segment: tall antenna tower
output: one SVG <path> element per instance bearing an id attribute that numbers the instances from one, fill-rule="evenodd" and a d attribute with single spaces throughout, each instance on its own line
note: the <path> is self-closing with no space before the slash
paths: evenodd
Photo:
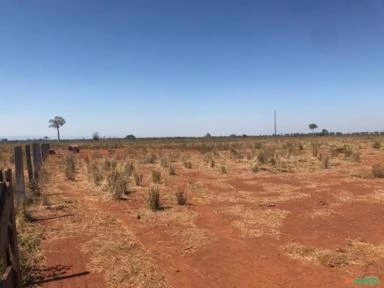
<path id="1" fill-rule="evenodd" d="M 277 128 L 276 115 L 276 111 L 274 111 L 274 136 L 277 136 Z"/>

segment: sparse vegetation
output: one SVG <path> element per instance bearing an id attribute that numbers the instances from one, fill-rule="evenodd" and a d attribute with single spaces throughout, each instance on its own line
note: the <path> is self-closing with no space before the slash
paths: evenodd
<path id="1" fill-rule="evenodd" d="M 175 166 L 171 165 L 169 168 L 169 175 L 173 175 L 172 176 L 176 175 L 176 170 Z"/>
<path id="2" fill-rule="evenodd" d="M 160 205 L 160 191 L 158 186 L 151 186 L 148 191 L 148 196 L 147 200 L 148 206 L 150 210 L 155 211 L 159 210 L 161 206 Z"/>
<path id="3" fill-rule="evenodd" d="M 187 202 L 187 194 L 180 186 L 177 192 L 176 191 L 176 196 L 177 204 L 180 205 L 185 205 Z"/>
<path id="4" fill-rule="evenodd" d="M 188 169 L 192 169 L 192 162 L 190 161 L 185 161 L 184 163 L 184 167 Z"/>
<path id="5" fill-rule="evenodd" d="M 153 183 L 160 184 L 161 182 L 161 172 L 156 170 L 152 171 L 152 179 Z"/>
<path id="6" fill-rule="evenodd" d="M 143 181 L 143 174 L 139 173 L 140 172 L 135 172 L 134 175 L 134 181 L 136 186 L 141 186 Z"/>
<path id="7" fill-rule="evenodd" d="M 384 178 L 384 167 L 380 164 L 376 164 L 372 166 L 372 173 L 375 178 Z"/>
<path id="8" fill-rule="evenodd" d="M 372 147 L 373 148 L 379 150 L 381 147 L 381 142 L 376 140 L 376 141 L 373 142 Z"/>
<path id="9" fill-rule="evenodd" d="M 116 200 L 121 200 L 122 196 L 129 192 L 128 187 L 128 181 L 127 174 L 117 168 L 114 168 L 106 178 L 107 182 L 107 190 L 111 192 L 112 198 Z"/>
<path id="10" fill-rule="evenodd" d="M 75 180 L 76 172 L 76 161 L 75 156 L 71 153 L 69 153 L 65 155 L 63 160 L 64 170 L 65 175 L 67 180 L 73 181 Z"/>

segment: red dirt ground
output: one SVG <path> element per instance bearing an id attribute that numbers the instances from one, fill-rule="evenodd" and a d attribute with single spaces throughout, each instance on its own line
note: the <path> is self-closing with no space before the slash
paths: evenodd
<path id="1" fill-rule="evenodd" d="M 171 221 L 164 224 L 148 225 L 144 220 L 137 217 L 144 202 L 135 192 L 127 201 L 114 202 L 110 201 L 88 200 L 99 196 L 90 193 L 76 181 L 59 187 L 65 197 L 89 206 L 93 212 L 101 211 L 116 219 L 132 232 L 147 250 L 163 275 L 172 287 L 254 287 L 265 288 L 284 287 L 290 288 L 311 287 L 361 287 L 361 285 L 347 284 L 346 279 L 368 276 L 376 276 L 384 281 L 384 258 L 362 266 L 330 267 L 315 264 L 291 258 L 284 251 L 283 247 L 293 242 L 314 247 L 334 250 L 346 247 L 349 240 L 358 239 L 377 245 L 382 245 L 384 241 L 384 206 L 382 202 L 335 201 L 338 192 L 346 191 L 355 197 L 364 196 L 384 187 L 383 180 L 367 180 L 355 179 L 351 181 L 351 177 L 339 172 L 331 170 L 314 176 L 301 174 L 277 174 L 271 175 L 267 173 L 241 179 L 234 177 L 235 171 L 222 182 L 223 187 L 215 186 L 214 177 L 198 172 L 182 171 L 178 176 L 202 182 L 211 195 L 238 194 L 241 200 L 241 191 L 251 193 L 252 201 L 244 200 L 237 203 L 246 203 L 246 207 L 256 210 L 267 209 L 260 205 L 260 201 L 272 204 L 268 209 L 281 209 L 289 212 L 279 229 L 279 236 L 246 237 L 231 225 L 235 216 L 225 216 L 217 211 L 221 207 L 229 207 L 235 203 L 223 198 L 202 203 L 197 196 L 190 196 L 190 205 L 184 209 L 198 213 L 194 223 L 197 229 L 208 231 L 214 235 L 213 241 L 199 248 L 193 253 L 181 253 L 189 250 L 173 236 L 183 230 L 183 226 Z M 87 238 L 69 238 L 43 241 L 42 251 L 46 258 L 48 267 L 58 267 L 55 276 L 66 276 L 88 271 L 87 266 L 90 256 L 83 253 L 79 247 Z M 44 283 L 41 287 L 108 287 L 103 274 L 88 273 L 87 275 Z M 295 198 L 282 201 L 273 201 L 274 197 L 290 187 L 296 192 L 305 193 L 307 197 Z M 311 217 L 313 212 L 324 209 L 337 202 L 337 206 L 332 206 L 333 214 L 327 217 Z M 44 223 L 46 230 L 59 229 L 61 217 Z M 58 165 L 58 154 L 49 160 L 49 165 L 53 166 Z M 268 190 L 271 184 L 276 186 L 276 190 Z M 322 187 L 309 185 L 317 182 Z M 49 278 L 50 270 L 45 276 Z"/>

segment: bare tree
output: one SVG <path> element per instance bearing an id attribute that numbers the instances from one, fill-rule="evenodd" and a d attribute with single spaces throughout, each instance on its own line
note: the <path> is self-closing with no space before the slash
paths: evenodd
<path id="1" fill-rule="evenodd" d="M 59 131 L 61 126 L 63 126 L 66 122 L 63 117 L 59 116 L 55 116 L 55 118 L 49 120 L 50 125 L 49 126 L 50 128 L 54 128 L 57 129 L 57 133 L 58 141 L 60 141 L 60 131 Z"/>

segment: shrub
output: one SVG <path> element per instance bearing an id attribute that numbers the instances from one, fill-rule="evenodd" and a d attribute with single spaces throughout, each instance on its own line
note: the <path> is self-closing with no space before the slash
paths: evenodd
<path id="1" fill-rule="evenodd" d="M 226 174 L 227 173 L 227 169 L 226 166 L 222 165 L 220 169 L 220 170 L 222 174 Z"/>
<path id="2" fill-rule="evenodd" d="M 157 184 L 160 184 L 161 182 L 161 172 L 159 171 L 152 171 L 152 181 Z"/>
<path id="3" fill-rule="evenodd" d="M 160 192 L 158 186 L 152 186 L 148 191 L 148 196 L 147 201 L 149 209 L 150 209 L 153 211 L 159 210 L 160 208 Z"/>
<path id="4" fill-rule="evenodd" d="M 372 166 L 372 173 L 375 178 L 384 178 L 384 167 L 380 164 L 376 164 Z"/>
<path id="5" fill-rule="evenodd" d="M 178 206 L 179 205 L 185 205 L 187 202 L 187 193 L 180 187 L 176 193 L 176 198 Z"/>
<path id="6" fill-rule="evenodd" d="M 72 154 L 67 154 L 64 158 L 64 171 L 66 178 L 67 179 L 73 181 L 75 180 L 76 161 L 75 156 L 71 153 Z"/>

